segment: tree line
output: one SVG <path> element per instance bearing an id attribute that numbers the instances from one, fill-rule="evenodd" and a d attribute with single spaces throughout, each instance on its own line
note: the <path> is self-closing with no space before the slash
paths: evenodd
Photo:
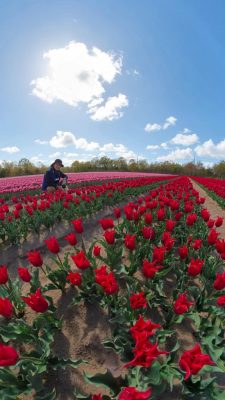
<path id="1" fill-rule="evenodd" d="M 96 157 L 89 161 L 80 161 L 76 160 L 72 162 L 71 166 L 63 169 L 64 172 L 112 171 L 144 172 L 159 173 L 163 173 L 183 175 L 193 176 L 214 177 L 225 179 L 225 161 L 221 161 L 215 164 L 211 167 L 206 167 L 200 162 L 189 162 L 185 164 L 181 164 L 174 162 L 169 162 L 169 161 L 158 163 L 150 163 L 145 160 L 137 160 L 133 159 L 127 160 L 122 157 L 115 159 L 111 159 L 105 156 L 100 158 Z M 50 167 L 41 163 L 34 165 L 28 158 L 23 158 L 18 162 L 3 161 L 0 166 L 0 177 L 7 177 L 29 175 L 42 174 Z"/>

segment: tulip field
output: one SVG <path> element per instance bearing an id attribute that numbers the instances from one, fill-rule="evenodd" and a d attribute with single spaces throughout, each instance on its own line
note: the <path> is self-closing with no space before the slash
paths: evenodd
<path id="1" fill-rule="evenodd" d="M 200 178 L 194 177 L 193 179 L 197 182 L 204 188 L 207 190 L 211 197 L 215 199 L 220 205 L 221 207 L 225 208 L 225 180 L 220 179 L 206 178 Z"/>
<path id="2" fill-rule="evenodd" d="M 30 189 L 35 188 L 34 181 L 17 181 L 13 189 L 10 182 L 1 186 L 0 210 L 0 400 L 51 400 L 55 399 L 120 400 L 177 400 L 184 399 L 225 400 L 225 394 L 225 241 L 219 230 L 225 221 L 219 213 L 214 219 L 205 205 L 205 197 L 201 197 L 188 177 L 146 174 L 130 176 L 110 173 L 97 179 L 89 177 L 70 187 L 67 191 L 59 190 L 54 193 L 30 193 Z M 211 181 L 207 189 L 216 193 L 217 182 Z M 65 227 L 65 233 L 57 237 L 56 232 L 59 225 Z M 202 178 L 195 179 L 202 187 L 206 184 Z M 44 232 L 48 234 L 40 245 L 40 238 Z"/>
<path id="3" fill-rule="evenodd" d="M 155 174 L 148 173 L 124 172 L 85 172 L 81 173 L 68 173 L 69 180 L 70 184 L 78 184 L 82 183 L 95 181 L 95 182 L 115 179 L 138 178 L 141 176 L 144 177 L 155 176 Z M 42 186 L 43 175 L 32 175 L 30 176 L 25 176 L 2 178 L 0 180 L 0 195 L 7 193 L 21 192 L 27 190 L 36 190 Z M 157 176 L 162 176 L 165 174 L 157 174 Z"/>

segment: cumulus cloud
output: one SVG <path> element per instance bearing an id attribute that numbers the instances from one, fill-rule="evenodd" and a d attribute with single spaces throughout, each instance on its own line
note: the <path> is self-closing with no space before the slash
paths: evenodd
<path id="1" fill-rule="evenodd" d="M 207 156 L 213 158 L 222 159 L 220 158 L 225 158 L 225 139 L 216 144 L 211 140 L 213 139 L 208 139 L 210 140 L 206 141 L 200 145 L 198 145 L 195 149 L 196 154 L 199 156 Z"/>
<path id="2" fill-rule="evenodd" d="M 152 150 L 159 149 L 168 150 L 169 148 L 168 144 L 165 142 L 163 142 L 158 145 L 149 145 L 145 148 L 148 150 Z"/>
<path id="3" fill-rule="evenodd" d="M 44 164 L 44 160 L 42 158 L 41 159 L 42 155 L 37 155 L 39 156 L 33 156 L 28 159 L 32 162 L 31 163 L 37 164 L 40 163 Z"/>
<path id="4" fill-rule="evenodd" d="M 49 158 L 53 158 L 53 159 L 60 156 L 61 153 L 60 152 L 56 152 L 48 155 Z"/>
<path id="5" fill-rule="evenodd" d="M 180 132 L 186 134 L 191 133 L 191 130 L 187 128 L 184 128 L 183 132 Z"/>
<path id="6" fill-rule="evenodd" d="M 176 136 L 171 139 L 171 143 L 173 144 L 186 146 L 190 146 L 196 143 L 199 139 L 198 135 L 194 133 L 192 134 L 188 134 L 178 133 Z"/>
<path id="7" fill-rule="evenodd" d="M 163 124 L 153 123 L 154 124 L 149 123 L 144 127 L 145 131 L 150 132 L 162 130 L 166 130 L 167 129 L 171 126 L 175 125 L 177 120 L 177 118 L 171 116 L 167 118 Z"/>
<path id="8" fill-rule="evenodd" d="M 118 119 L 122 117 L 124 113 L 120 111 L 120 109 L 128 106 L 128 100 L 126 96 L 126 95 L 120 93 L 118 96 L 110 97 L 106 100 L 105 104 L 99 107 L 95 105 L 94 107 L 92 101 L 91 107 L 89 104 L 89 109 L 88 113 L 91 114 L 91 119 L 95 121 L 109 120 Z"/>
<path id="9" fill-rule="evenodd" d="M 71 158 L 79 156 L 79 153 L 70 153 L 64 152 L 63 155 L 64 157 Z"/>
<path id="10" fill-rule="evenodd" d="M 125 158 L 127 159 L 136 158 L 137 156 L 133 151 L 128 149 L 127 147 L 122 144 L 118 144 L 108 143 L 100 147 L 100 151 L 104 154 L 116 153 L 115 154 L 116 156 Z"/>
<path id="11" fill-rule="evenodd" d="M 165 149 L 169 149 L 168 144 L 165 142 L 164 142 L 160 144 L 160 147 L 164 149 L 165 151 Z"/>
<path id="12" fill-rule="evenodd" d="M 172 116 L 171 116 L 169 117 L 168 117 L 163 125 L 163 128 L 164 130 L 169 128 L 171 126 L 175 125 L 177 120 L 178 119 Z"/>
<path id="13" fill-rule="evenodd" d="M 62 48 L 52 49 L 43 54 L 43 58 L 48 61 L 49 72 L 47 76 L 39 77 L 31 81 L 32 93 L 39 98 L 49 103 L 59 100 L 71 106 L 75 107 L 82 103 L 88 104 L 92 108 L 103 102 L 103 96 L 106 90 L 105 85 L 113 83 L 117 75 L 121 75 L 122 65 L 122 56 L 118 54 L 103 51 L 96 47 L 89 49 L 84 43 L 71 41 L 68 45 Z M 109 98 L 101 111 L 96 115 L 95 109 L 91 115 L 94 120 L 110 119 L 119 118 L 122 114 L 112 110 L 126 106 L 128 103 L 125 95 L 120 95 L 114 98 Z M 102 114 L 107 116 L 99 118 Z M 114 100 L 116 104 L 113 109 Z M 106 118 L 109 113 L 110 118 Z"/>
<path id="14" fill-rule="evenodd" d="M 148 150 L 153 150 L 158 149 L 161 147 L 158 145 L 149 145 L 145 148 Z"/>
<path id="15" fill-rule="evenodd" d="M 49 142 L 50 146 L 54 147 L 55 148 L 64 148 L 75 144 L 75 140 L 76 140 L 75 136 L 70 132 L 61 131 L 57 131 L 56 135 L 51 138 Z"/>
<path id="16" fill-rule="evenodd" d="M 11 146 L 0 148 L 1 151 L 4 152 L 12 154 L 15 153 L 19 152 L 21 150 L 16 146 Z"/>
<path id="17" fill-rule="evenodd" d="M 150 124 L 149 122 L 145 127 L 145 131 L 149 132 L 158 131 L 162 129 L 162 126 L 156 123 Z"/>
<path id="18" fill-rule="evenodd" d="M 86 152 L 90 152 L 97 151 L 99 157 L 99 153 L 104 155 L 108 154 L 112 154 L 118 157 L 123 157 L 127 159 L 134 158 L 138 157 L 136 153 L 129 149 L 124 145 L 120 143 L 118 144 L 108 143 L 101 145 L 98 142 L 88 141 L 84 138 L 78 138 L 71 132 L 57 131 L 56 135 L 51 138 L 49 142 L 50 146 L 54 148 L 66 148 L 72 146 L 74 146 L 76 149 L 83 150 Z M 49 156 L 55 158 L 61 154 L 57 152 Z M 64 153 L 68 158 L 68 153 Z M 76 153 L 71 153 L 74 157 Z"/>
<path id="19" fill-rule="evenodd" d="M 179 149 L 178 147 L 177 149 L 171 152 L 164 156 L 161 156 L 157 157 L 156 161 L 162 162 L 166 161 L 170 161 L 187 160 L 193 158 L 193 153 L 191 148 L 183 149 Z"/>
<path id="20" fill-rule="evenodd" d="M 61 131 L 57 131 L 56 135 L 51 138 L 49 142 L 50 145 L 55 148 L 65 148 L 71 146 L 75 146 L 75 148 L 79 149 L 83 149 L 86 151 L 90 151 L 99 149 L 99 145 L 97 142 L 93 142 L 93 141 L 89 142 L 84 138 L 79 138 L 77 139 L 73 133 L 69 132 Z"/>
<path id="21" fill-rule="evenodd" d="M 48 141 L 39 139 L 35 139 L 34 142 L 38 144 L 45 145 L 43 144 L 48 144 Z"/>
<path id="22" fill-rule="evenodd" d="M 215 163 L 207 161 L 201 161 L 201 162 L 204 166 L 206 168 L 212 168 L 215 164 Z"/>

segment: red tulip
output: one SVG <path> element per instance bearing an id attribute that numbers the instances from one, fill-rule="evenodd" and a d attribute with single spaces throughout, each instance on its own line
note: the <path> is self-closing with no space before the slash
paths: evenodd
<path id="1" fill-rule="evenodd" d="M 1 265 L 0 268 L 0 285 L 3 284 L 7 283 L 8 281 L 8 273 L 7 269 L 5 265 Z"/>
<path id="2" fill-rule="evenodd" d="M 71 285 L 73 285 L 80 286 L 82 282 L 82 278 L 80 274 L 78 272 L 74 272 L 70 271 L 66 278 L 66 280 L 70 281 Z"/>
<path id="3" fill-rule="evenodd" d="M 48 238 L 50 239 L 45 240 L 45 242 L 50 252 L 54 254 L 58 254 L 60 250 L 59 244 L 56 238 L 54 236 L 52 237 Z"/>
<path id="4" fill-rule="evenodd" d="M 192 258 L 188 266 L 188 274 L 191 276 L 197 276 L 201 271 L 202 267 L 204 263 L 204 261 L 199 259 L 194 259 Z"/>
<path id="5" fill-rule="evenodd" d="M 72 255 L 71 257 L 74 262 L 79 269 L 84 270 L 90 267 L 90 261 L 87 259 L 85 254 L 83 250 L 82 250 L 75 255 Z"/>
<path id="6" fill-rule="evenodd" d="M 114 244 L 115 240 L 115 231 L 113 230 L 109 231 L 106 231 L 104 234 L 105 239 L 108 244 Z"/>
<path id="7" fill-rule="evenodd" d="M 139 391 L 134 387 L 127 387 L 123 388 L 118 397 L 118 400 L 147 400 L 150 398 L 151 394 L 151 389 L 147 389 L 146 391 Z"/>
<path id="8" fill-rule="evenodd" d="M 27 268 L 19 267 L 18 268 L 18 273 L 21 280 L 25 282 L 30 282 L 31 278 L 31 275 L 28 269 Z"/>
<path id="9" fill-rule="evenodd" d="M 72 220 L 71 223 L 73 224 L 74 228 L 77 233 L 82 233 L 84 231 L 82 221 L 82 219 L 75 219 L 77 220 Z"/>
<path id="10" fill-rule="evenodd" d="M 27 256 L 29 261 L 33 266 L 38 267 L 39 267 L 43 265 L 43 260 L 41 256 L 39 251 L 35 250 L 28 252 Z"/>
<path id="11" fill-rule="evenodd" d="M 38 288 L 35 293 L 31 293 L 30 296 L 26 297 L 22 297 L 22 300 L 35 311 L 38 312 L 45 312 L 48 308 L 48 303 L 45 298 L 41 295 L 41 290 L 42 289 Z"/>
<path id="12" fill-rule="evenodd" d="M 11 346 L 4 345 L 3 343 L 0 343 L 0 367 L 4 367 L 14 365 L 16 364 L 19 358 L 19 356 L 15 349 Z"/>
<path id="13" fill-rule="evenodd" d="M 146 300 L 144 292 L 139 292 L 141 293 L 137 293 L 130 296 L 130 304 L 132 309 L 136 309 L 145 308 L 147 307 L 147 300 Z"/>
<path id="14" fill-rule="evenodd" d="M 68 242 L 71 246 L 75 246 L 77 243 L 77 239 L 75 233 L 68 233 L 70 234 L 66 235 L 64 239 L 68 241 Z"/>
<path id="15" fill-rule="evenodd" d="M 190 307 L 190 306 L 194 304 L 193 302 L 188 301 L 186 292 L 179 295 L 173 306 L 174 312 L 179 315 L 184 313 L 188 311 Z"/>
<path id="16" fill-rule="evenodd" d="M 186 380 L 192 375 L 196 375 L 204 366 L 205 365 L 214 365 L 215 363 L 211 360 L 210 356 L 202 353 L 201 349 L 199 344 L 196 344 L 192 349 L 184 352 L 181 357 L 179 361 L 179 364 L 182 370 L 186 372 L 184 380 L 185 379 Z"/>
<path id="17" fill-rule="evenodd" d="M 101 251 L 101 247 L 97 245 L 96 244 L 93 248 L 93 254 L 96 258 L 97 257 L 99 256 Z"/>
<path id="18" fill-rule="evenodd" d="M 11 301 L 7 298 L 0 298 L 0 315 L 5 316 L 3 317 L 10 318 L 12 315 L 13 311 L 13 307 Z"/>

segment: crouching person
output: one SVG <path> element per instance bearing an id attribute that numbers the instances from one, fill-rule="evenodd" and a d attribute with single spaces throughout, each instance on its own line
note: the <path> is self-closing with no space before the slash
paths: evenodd
<path id="1" fill-rule="evenodd" d="M 61 188 L 61 183 L 62 179 L 65 183 L 65 179 L 67 182 L 68 177 L 67 175 L 63 173 L 60 169 L 64 166 L 61 159 L 56 159 L 51 165 L 49 169 L 44 175 L 42 185 L 42 190 L 50 193 L 56 191 L 60 186 Z"/>

